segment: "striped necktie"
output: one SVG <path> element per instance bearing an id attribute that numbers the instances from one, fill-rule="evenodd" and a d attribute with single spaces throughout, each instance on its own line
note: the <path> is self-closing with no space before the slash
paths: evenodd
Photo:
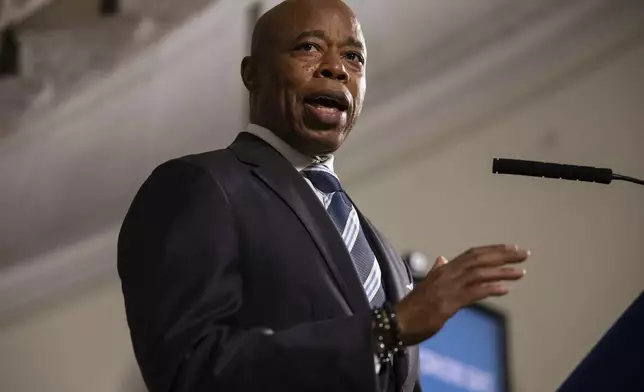
<path id="1" fill-rule="evenodd" d="M 324 206 L 340 234 L 350 254 L 357 272 L 362 284 L 371 307 L 381 306 L 385 300 L 385 295 L 382 284 L 381 270 L 378 262 L 363 232 L 357 211 L 343 190 L 337 176 L 324 165 L 312 165 L 302 171 L 303 175 L 310 180 L 314 187 L 324 195 L 323 200 Z"/>

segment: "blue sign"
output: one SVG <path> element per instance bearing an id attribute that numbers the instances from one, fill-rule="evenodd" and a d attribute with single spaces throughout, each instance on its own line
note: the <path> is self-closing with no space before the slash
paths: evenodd
<path id="1" fill-rule="evenodd" d="M 505 392 L 505 346 L 504 342 L 505 326 L 502 319 L 484 310 L 477 308 L 467 308 L 460 311 L 448 321 L 441 331 L 435 336 L 419 345 L 420 353 L 420 377 L 421 385 L 424 391 L 439 392 Z"/>

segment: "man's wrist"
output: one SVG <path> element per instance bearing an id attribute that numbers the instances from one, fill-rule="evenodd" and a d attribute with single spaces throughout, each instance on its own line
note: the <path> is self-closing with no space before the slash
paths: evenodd
<path id="1" fill-rule="evenodd" d="M 396 314 L 393 307 L 390 303 L 386 302 L 383 306 L 373 310 L 372 317 L 372 328 L 374 339 L 374 352 L 381 364 L 390 363 L 396 354 L 402 352 L 403 347 L 403 343 L 400 339 Z"/>

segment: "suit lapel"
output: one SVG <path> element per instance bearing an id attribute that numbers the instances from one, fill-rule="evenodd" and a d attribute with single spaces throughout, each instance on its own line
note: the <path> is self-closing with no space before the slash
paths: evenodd
<path id="1" fill-rule="evenodd" d="M 367 299 L 352 262 L 351 257 L 346 248 L 333 223 L 309 186 L 292 165 L 280 154 L 269 145 L 255 136 L 248 133 L 241 133 L 229 148 L 241 161 L 254 166 L 252 172 L 286 203 L 299 219 L 311 236 L 322 255 L 333 279 L 343 295 L 350 309 L 353 313 L 369 311 Z"/>

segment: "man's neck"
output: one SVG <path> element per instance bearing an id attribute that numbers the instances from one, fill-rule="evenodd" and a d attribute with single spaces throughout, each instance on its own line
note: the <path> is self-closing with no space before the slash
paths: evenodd
<path id="1" fill-rule="evenodd" d="M 249 123 L 245 131 L 252 134 L 263 140 L 270 145 L 289 161 L 298 171 L 312 164 L 323 164 L 333 171 L 334 156 L 331 154 L 315 157 L 309 156 L 299 151 L 280 137 L 274 132 L 263 126 L 253 123 Z"/>

